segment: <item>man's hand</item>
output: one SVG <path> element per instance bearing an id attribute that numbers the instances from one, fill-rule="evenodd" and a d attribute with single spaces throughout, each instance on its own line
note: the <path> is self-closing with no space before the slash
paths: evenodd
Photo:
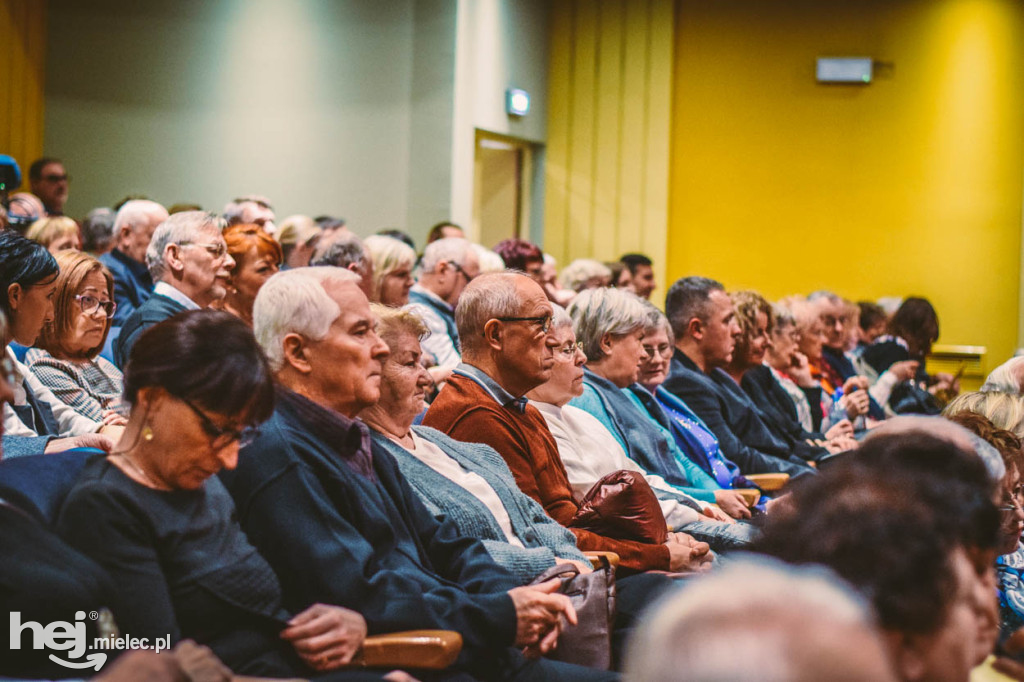
<path id="1" fill-rule="evenodd" d="M 230 682 L 233 676 L 231 672 L 208 647 L 200 645 L 190 640 L 183 640 L 173 648 L 172 655 L 191 682 Z"/>
<path id="2" fill-rule="evenodd" d="M 331 670 L 349 663 L 362 645 L 367 633 L 367 626 L 364 618 L 357 612 L 337 606 L 321 604 L 314 604 L 290 620 L 289 627 L 281 632 L 281 637 L 291 643 L 297 654 L 309 665 L 318 671 Z"/>
<path id="3" fill-rule="evenodd" d="M 713 556 L 707 543 L 699 542 L 692 537 L 684 533 L 669 533 L 665 544 L 668 548 L 670 553 L 670 571 L 677 572 L 683 572 L 687 571 L 700 572 L 710 570 Z"/>
<path id="4" fill-rule="evenodd" d="M 826 431 L 824 435 L 826 440 L 830 440 L 842 436 L 853 436 L 854 430 L 852 423 L 847 419 L 843 419 Z"/>
<path id="5" fill-rule="evenodd" d="M 743 495 L 735 490 L 720 489 L 715 491 L 715 500 L 720 509 L 734 519 L 745 519 L 751 517 L 751 513 L 749 508 Z"/>
<path id="6" fill-rule="evenodd" d="M 577 614 L 568 597 L 557 592 L 561 584 L 560 579 L 556 578 L 540 584 L 515 588 L 508 592 L 515 606 L 517 621 L 515 645 L 526 648 L 527 652 L 543 654 L 555 646 L 563 615 L 573 626 L 577 624 Z"/>
<path id="7" fill-rule="evenodd" d="M 108 452 L 112 451 L 115 446 L 115 442 L 108 436 L 96 433 L 90 433 L 72 437 L 56 439 L 49 441 L 45 447 L 44 454 L 50 454 L 60 452 L 76 448 L 95 448 Z"/>

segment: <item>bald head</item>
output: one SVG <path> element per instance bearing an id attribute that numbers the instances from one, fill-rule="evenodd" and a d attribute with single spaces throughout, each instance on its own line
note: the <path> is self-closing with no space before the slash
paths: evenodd
<path id="1" fill-rule="evenodd" d="M 893 418 L 876 427 L 864 441 L 865 445 L 881 438 L 894 437 L 903 437 L 911 439 L 917 436 L 931 436 L 946 441 L 967 452 L 975 453 L 982 461 L 992 481 L 1001 481 L 1006 472 L 1005 465 L 999 452 L 991 445 L 964 427 L 939 417 L 919 416 L 908 415 Z"/>
<path id="2" fill-rule="evenodd" d="M 146 251 L 157 226 L 169 217 L 168 212 L 163 206 L 156 202 L 148 200 L 132 200 L 127 202 L 118 210 L 114 223 L 113 231 L 117 249 L 125 255 L 141 263 L 146 263 Z"/>

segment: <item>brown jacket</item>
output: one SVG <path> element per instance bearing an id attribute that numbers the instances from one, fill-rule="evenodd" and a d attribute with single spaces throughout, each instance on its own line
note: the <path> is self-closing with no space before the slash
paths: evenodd
<path id="1" fill-rule="evenodd" d="M 455 373 L 448 381 L 426 414 L 423 424 L 440 430 L 460 441 L 483 443 L 495 449 L 508 464 L 520 489 L 543 506 L 549 515 L 563 525 L 568 525 L 578 510 L 565 469 L 558 455 L 557 446 L 540 412 L 528 403 L 524 413 L 499 405 L 486 390 L 470 378 Z M 669 554 L 667 546 L 608 538 L 585 530 L 571 528 L 581 550 L 598 550 L 616 552 L 620 558 L 620 568 L 630 571 L 669 570 Z"/>

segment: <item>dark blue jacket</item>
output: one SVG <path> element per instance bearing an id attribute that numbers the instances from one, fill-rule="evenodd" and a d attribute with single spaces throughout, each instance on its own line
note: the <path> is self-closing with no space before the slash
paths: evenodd
<path id="1" fill-rule="evenodd" d="M 507 591 L 517 585 L 512 575 L 492 560 L 480 540 L 459 535 L 453 522 L 436 520 L 401 475 L 394 460 L 383 448 L 372 447 L 372 473 L 355 469 L 353 451 L 363 449 L 358 440 L 365 426 L 356 422 L 358 431 L 328 438 L 320 426 L 335 414 L 287 391 L 281 391 L 274 415 L 264 424 L 256 441 L 242 451 L 236 471 L 220 473 L 235 500 L 242 529 L 273 567 L 281 582 L 285 606 L 295 607 L 315 602 L 337 604 L 362 613 L 372 634 L 414 629 L 449 629 L 462 633 L 465 655 L 478 660 L 512 645 L 516 635 L 516 612 Z M 318 419 L 316 409 L 328 413 Z"/>
<path id="2" fill-rule="evenodd" d="M 724 389 L 698 368 L 696 364 L 680 350 L 676 349 L 671 364 L 669 378 L 661 385 L 665 390 L 681 399 L 699 416 L 718 439 L 723 456 L 735 462 L 744 474 L 782 472 L 795 476 L 814 471 L 809 465 L 791 452 L 786 443 L 780 441 L 760 419 L 745 396 L 737 385 L 738 395 Z"/>
<path id="3" fill-rule="evenodd" d="M 111 326 L 118 327 L 124 325 L 129 316 L 151 296 L 154 285 L 148 269 L 144 263 L 140 263 L 114 248 L 109 252 L 102 255 L 98 258 L 112 273 L 114 280 L 113 294 L 117 307 Z"/>
<path id="4" fill-rule="evenodd" d="M 157 294 L 152 296 L 126 320 L 114 345 L 114 361 L 117 366 L 124 369 L 129 357 L 130 351 L 140 335 L 150 327 L 178 313 L 187 310 L 184 306 L 170 298 Z"/>

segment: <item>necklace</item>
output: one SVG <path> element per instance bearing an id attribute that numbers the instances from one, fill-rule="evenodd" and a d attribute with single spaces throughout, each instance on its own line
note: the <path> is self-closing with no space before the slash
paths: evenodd
<path id="1" fill-rule="evenodd" d="M 129 467 L 143 479 L 145 484 L 152 488 L 165 490 L 169 488 L 165 486 L 158 485 L 154 479 L 148 474 L 131 458 L 124 452 L 112 452 L 111 455 L 116 456 L 123 460 Z"/>

